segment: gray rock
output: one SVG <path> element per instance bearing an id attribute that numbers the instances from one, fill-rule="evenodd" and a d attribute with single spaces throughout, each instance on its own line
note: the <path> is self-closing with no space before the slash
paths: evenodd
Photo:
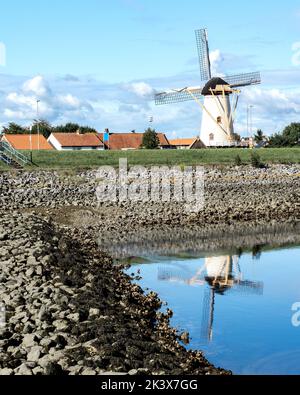
<path id="1" fill-rule="evenodd" d="M 51 350 L 50 348 L 49 354 L 50 360 L 53 362 L 58 362 L 64 358 L 64 352 L 62 351 L 56 351 L 56 350 L 52 348 Z"/>
<path id="2" fill-rule="evenodd" d="M 33 347 L 36 343 L 37 338 L 35 334 L 26 334 L 23 339 L 22 345 L 26 348 L 28 348 Z"/>
<path id="3" fill-rule="evenodd" d="M 79 313 L 72 313 L 74 314 L 70 314 L 66 317 L 71 321 L 77 323 L 80 321 L 80 317 Z"/>
<path id="4" fill-rule="evenodd" d="M 35 272 L 33 268 L 31 266 L 28 270 L 27 268 L 26 275 L 28 277 L 32 277 Z"/>
<path id="5" fill-rule="evenodd" d="M 91 308 L 89 311 L 89 318 L 94 318 L 98 317 L 100 313 L 99 309 L 95 308 Z"/>
<path id="6" fill-rule="evenodd" d="M 41 355 L 42 351 L 42 347 L 38 346 L 33 346 L 27 356 L 27 360 L 30 362 L 38 362 L 39 359 Z"/>
<path id="7" fill-rule="evenodd" d="M 35 367 L 32 371 L 34 376 L 35 375 L 44 375 L 44 369 L 38 366 L 39 367 Z"/>
<path id="8" fill-rule="evenodd" d="M 138 370 L 137 369 L 133 369 L 129 371 L 128 374 L 134 376 L 132 375 L 137 375 L 138 374 Z"/>
<path id="9" fill-rule="evenodd" d="M 70 373 L 70 375 L 78 375 L 80 374 L 82 370 L 82 366 L 77 365 L 75 366 L 69 367 L 68 369 Z"/>
<path id="10" fill-rule="evenodd" d="M 68 330 L 69 325 L 67 321 L 63 320 L 57 320 L 53 322 L 53 326 L 57 328 L 56 329 L 60 331 L 64 331 Z"/>
<path id="11" fill-rule="evenodd" d="M 40 345 L 48 350 L 50 348 L 54 346 L 56 346 L 56 345 L 55 341 L 51 338 L 45 338 L 40 341 Z"/>
<path id="12" fill-rule="evenodd" d="M 58 360 L 58 364 L 61 366 L 64 371 L 68 371 L 69 369 L 69 365 L 70 363 L 68 358 L 62 358 Z"/>
<path id="13" fill-rule="evenodd" d="M 41 321 L 43 321 L 47 319 L 50 315 L 50 314 L 47 310 L 45 306 L 42 306 L 38 314 L 38 319 Z"/>
<path id="14" fill-rule="evenodd" d="M 38 365 L 44 369 L 46 369 L 51 363 L 50 357 L 47 355 L 44 356 L 38 360 Z"/>
<path id="15" fill-rule="evenodd" d="M 30 255 L 27 260 L 27 265 L 30 266 L 36 266 L 38 263 L 35 257 L 31 255 Z"/>
<path id="16" fill-rule="evenodd" d="M 4 369 L 0 369 L 0 376 L 8 376 L 13 375 L 13 369 L 5 368 Z"/>
<path id="17" fill-rule="evenodd" d="M 81 374 L 81 375 L 88 376 L 94 376 L 96 375 L 96 371 L 93 370 L 89 368 L 85 369 L 84 369 L 82 373 Z"/>
<path id="18" fill-rule="evenodd" d="M 28 364 L 25 363 L 23 364 L 15 370 L 16 374 L 16 375 L 20 375 L 25 376 L 33 375 L 32 371 L 29 367 Z"/>
<path id="19" fill-rule="evenodd" d="M 42 266 L 38 266 L 36 269 L 37 276 L 38 274 L 39 276 L 43 274 L 43 271 Z"/>

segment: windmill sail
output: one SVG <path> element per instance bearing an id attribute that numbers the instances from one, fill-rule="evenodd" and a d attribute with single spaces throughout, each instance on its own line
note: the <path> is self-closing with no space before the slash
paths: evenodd
<path id="1" fill-rule="evenodd" d="M 204 295 L 202 311 L 201 335 L 202 338 L 206 340 L 211 341 L 213 336 L 214 310 L 215 310 L 215 290 L 212 288 L 206 288 L 204 292 Z"/>
<path id="2" fill-rule="evenodd" d="M 247 73 L 230 76 L 227 76 L 223 78 L 232 88 L 245 87 L 243 86 L 257 85 L 261 83 L 261 77 L 260 72 L 256 72 L 252 73 Z"/>
<path id="3" fill-rule="evenodd" d="M 234 284 L 235 285 L 228 290 L 231 292 L 236 292 L 247 295 L 253 295 L 262 296 L 264 292 L 264 283 L 262 282 L 256 282 L 245 280 L 247 281 L 239 281 Z"/>
<path id="4" fill-rule="evenodd" d="M 205 29 L 195 30 L 197 46 L 199 59 L 201 80 L 203 81 L 207 81 L 211 79 L 211 67 L 209 55 L 209 47 L 208 43 L 207 30 Z"/>
<path id="5" fill-rule="evenodd" d="M 179 90 L 173 90 L 156 94 L 155 97 L 155 101 L 156 105 L 162 105 L 166 104 L 183 102 L 188 101 L 196 99 L 194 98 L 201 99 L 202 97 L 202 91 L 203 87 L 198 87 L 194 88 L 186 88 Z M 192 95 L 189 93 L 191 91 Z"/>

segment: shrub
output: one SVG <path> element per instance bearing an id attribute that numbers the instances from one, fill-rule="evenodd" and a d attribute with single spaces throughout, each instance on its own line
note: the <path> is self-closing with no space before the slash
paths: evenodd
<path id="1" fill-rule="evenodd" d="M 238 166 L 242 166 L 243 163 L 241 158 L 240 155 L 236 155 L 235 159 L 234 160 L 235 165 Z"/>
<path id="2" fill-rule="evenodd" d="M 258 153 L 256 152 L 252 152 L 251 155 L 251 163 L 252 167 L 257 168 L 264 168 L 265 166 L 262 162 L 260 157 Z"/>

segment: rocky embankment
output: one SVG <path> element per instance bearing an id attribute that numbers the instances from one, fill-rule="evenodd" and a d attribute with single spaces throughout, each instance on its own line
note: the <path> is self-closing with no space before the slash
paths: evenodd
<path id="1" fill-rule="evenodd" d="M 292 222 L 300 219 L 300 165 L 274 165 L 264 169 L 254 169 L 250 167 L 232 168 L 207 168 L 205 174 L 205 203 L 203 209 L 194 213 L 187 213 L 183 208 L 183 204 L 174 202 L 166 203 L 142 202 L 102 203 L 97 200 L 96 189 L 99 183 L 96 177 L 96 171 L 87 171 L 83 173 L 70 175 L 56 172 L 47 172 L 17 173 L 13 175 L 9 173 L 0 173 L 0 204 L 13 210 L 26 209 L 37 209 L 41 212 L 56 216 L 59 221 L 66 224 L 90 227 L 94 226 L 110 233 L 125 234 L 134 229 L 159 226 L 184 226 L 195 225 L 205 227 L 209 225 L 231 225 L 236 223 L 257 224 L 269 223 L 270 221 L 281 222 Z M 85 217 L 78 213 L 78 207 L 92 209 L 92 214 Z"/>
<path id="2" fill-rule="evenodd" d="M 51 223 L 33 215 L 2 212 L 0 234 L 1 280 L 0 300 L 6 311 L 6 326 L 1 325 L 0 334 L 0 375 L 100 375 L 108 372 L 138 374 L 228 374 L 224 371 L 216 369 L 207 362 L 201 352 L 190 352 L 180 345 L 179 340 L 187 341 L 187 334 L 178 334 L 169 325 L 170 312 L 164 315 L 158 311 L 162 304 L 155 293 L 145 294 L 139 286 L 131 283 L 130 278 L 114 265 L 109 257 L 100 252 L 96 244 L 90 241 L 88 237 L 76 239 L 76 230 L 72 237 L 58 229 Z"/>

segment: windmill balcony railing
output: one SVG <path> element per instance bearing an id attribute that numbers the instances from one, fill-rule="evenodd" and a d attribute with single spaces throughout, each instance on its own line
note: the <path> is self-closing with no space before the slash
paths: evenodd
<path id="1" fill-rule="evenodd" d="M 208 148 L 236 148 L 245 146 L 242 143 L 238 142 L 211 142 L 210 144 L 209 142 Z"/>
<path id="2" fill-rule="evenodd" d="M 13 160 L 19 163 L 24 166 L 27 165 L 31 164 L 31 162 L 29 158 L 23 154 L 16 150 L 8 143 L 4 141 L 0 141 L 0 152 L 2 159 L 7 162 L 9 161 L 11 163 L 12 159 Z M 4 159 L 6 156 L 7 160 Z"/>

